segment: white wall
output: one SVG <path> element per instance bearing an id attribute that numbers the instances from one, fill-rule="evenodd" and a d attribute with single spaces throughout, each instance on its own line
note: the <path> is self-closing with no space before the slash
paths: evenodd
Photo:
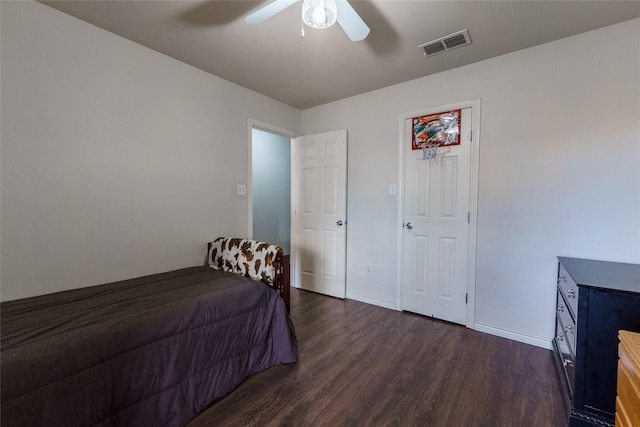
<path id="1" fill-rule="evenodd" d="M 398 232 L 403 219 L 398 217 L 398 197 L 387 196 L 388 184 L 398 182 L 399 116 L 403 113 L 478 98 L 482 99 L 475 318 L 477 329 L 548 347 L 553 331 L 557 255 L 640 263 L 640 19 L 631 21 L 424 78 L 303 111 L 303 134 L 346 128 L 349 134 L 348 189 L 348 261 L 347 296 L 389 307 L 397 307 Z M 373 276 L 364 273 L 366 264 L 373 265 Z"/>
<path id="2" fill-rule="evenodd" d="M 300 111 L 206 73 L 38 3 L 3 1 L 1 19 L 2 137 L 1 170 L 2 301 L 81 286 L 103 283 L 203 263 L 206 242 L 220 235 L 247 235 L 248 199 L 236 195 L 236 183 L 247 183 L 249 118 L 299 132 Z"/>

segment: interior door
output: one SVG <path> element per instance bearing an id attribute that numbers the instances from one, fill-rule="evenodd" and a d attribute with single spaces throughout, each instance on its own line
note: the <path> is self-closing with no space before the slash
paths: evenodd
<path id="1" fill-rule="evenodd" d="M 405 143 L 405 172 L 403 260 L 403 279 L 402 289 L 403 309 L 408 311 L 466 325 L 467 278 L 469 238 L 471 145 L 471 108 L 462 109 L 460 124 L 460 145 L 447 146 L 441 159 L 423 160 L 423 150 L 411 150 L 410 140 Z M 412 120 L 405 120 L 405 135 L 412 136 Z"/>
<path id="2" fill-rule="evenodd" d="M 293 140 L 292 160 L 294 172 L 292 250 L 293 254 L 292 277 L 294 284 L 300 288 L 340 298 L 346 298 L 346 226 L 347 134 L 346 130 L 329 132 L 299 137 Z"/>

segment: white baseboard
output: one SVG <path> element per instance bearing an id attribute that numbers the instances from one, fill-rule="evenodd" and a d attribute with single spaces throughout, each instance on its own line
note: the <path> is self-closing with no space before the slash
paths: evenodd
<path id="1" fill-rule="evenodd" d="M 349 299 L 369 304 L 393 310 L 398 310 L 395 304 L 385 301 L 378 300 L 364 297 L 357 295 L 347 293 L 345 298 Z"/>
<path id="2" fill-rule="evenodd" d="M 475 325 L 474 330 L 490 334 L 532 345 L 550 350 L 552 349 L 551 338 L 547 339 L 523 334 L 513 331 L 489 325 L 476 322 Z"/>

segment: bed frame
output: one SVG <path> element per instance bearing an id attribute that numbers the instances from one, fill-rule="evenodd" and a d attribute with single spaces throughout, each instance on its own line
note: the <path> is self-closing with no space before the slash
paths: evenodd
<path id="1" fill-rule="evenodd" d="M 290 259 L 289 255 L 280 254 L 276 259 L 276 281 L 275 288 L 278 293 L 283 299 L 288 313 L 290 313 Z"/>
<path id="2" fill-rule="evenodd" d="M 207 248 L 207 256 L 205 260 L 205 265 L 212 266 L 213 261 L 211 257 L 212 246 L 217 243 L 223 248 L 223 251 L 229 250 L 229 247 L 232 243 L 236 248 L 246 244 L 253 248 L 264 245 L 269 246 L 275 251 L 276 255 L 273 262 L 274 268 L 274 277 L 272 282 L 269 280 L 261 280 L 270 287 L 274 288 L 284 301 L 288 313 L 290 313 L 290 256 L 284 254 L 282 249 L 276 245 L 271 245 L 267 243 L 249 239 L 220 237 L 212 242 L 209 242 Z M 252 256 L 250 248 L 247 253 L 241 252 L 235 254 L 235 259 L 237 264 L 244 264 L 246 258 Z M 220 269 L 249 276 L 244 270 L 240 271 L 237 265 L 220 267 Z M 232 257 L 230 253 L 226 256 Z"/>

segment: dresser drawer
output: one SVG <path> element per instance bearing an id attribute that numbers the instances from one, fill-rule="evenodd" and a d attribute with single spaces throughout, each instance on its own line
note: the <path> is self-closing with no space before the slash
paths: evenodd
<path id="1" fill-rule="evenodd" d="M 566 337 L 564 333 L 564 329 L 558 317 L 556 320 L 556 335 L 554 339 L 556 346 L 560 353 L 559 356 L 563 369 L 562 374 L 565 378 L 564 379 L 565 384 L 569 387 L 569 395 L 573 396 L 575 376 L 574 372 L 575 368 L 575 358 L 569 348 Z"/>
<path id="2" fill-rule="evenodd" d="M 578 287 L 566 270 L 562 264 L 559 264 L 559 272 L 557 280 L 559 290 L 562 294 L 569 307 L 571 314 L 575 322 L 577 317 L 578 311 Z"/>
<path id="3" fill-rule="evenodd" d="M 560 322 L 557 326 L 557 328 L 561 327 L 572 355 L 575 357 L 576 343 L 576 324 L 568 309 L 566 300 L 563 297 L 560 289 L 558 289 L 557 300 L 557 316 Z"/>

